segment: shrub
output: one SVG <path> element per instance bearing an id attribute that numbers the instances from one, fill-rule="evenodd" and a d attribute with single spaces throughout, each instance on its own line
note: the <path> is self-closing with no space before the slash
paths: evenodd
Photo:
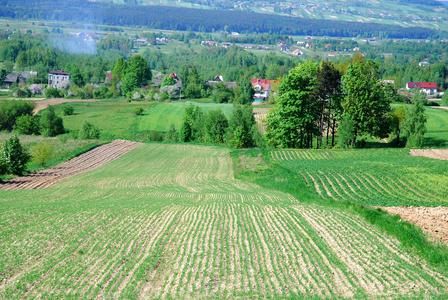
<path id="1" fill-rule="evenodd" d="M 27 150 L 23 147 L 18 138 L 14 133 L 9 139 L 5 140 L 1 147 L 0 152 L 0 163 L 2 166 L 0 168 L 3 172 L 3 174 L 7 173 L 17 175 L 22 175 L 26 169 L 26 165 L 29 161 L 31 157 Z"/>
<path id="2" fill-rule="evenodd" d="M 145 110 L 141 107 L 135 107 L 133 111 L 134 115 L 141 115 L 144 111 Z"/>
<path id="3" fill-rule="evenodd" d="M 20 134 L 31 135 L 38 135 L 39 133 L 39 118 L 38 116 L 28 115 L 22 115 L 16 119 L 16 123 L 14 126 L 14 131 Z"/>
<path id="4" fill-rule="evenodd" d="M 443 95 L 441 99 L 442 99 L 442 106 L 448 106 L 448 89 Z"/>
<path id="5" fill-rule="evenodd" d="M 158 131 L 152 130 L 148 132 L 148 140 L 151 141 L 163 141 L 164 137 L 163 133 Z"/>
<path id="6" fill-rule="evenodd" d="M 85 121 L 79 134 L 79 138 L 82 139 L 98 139 L 100 135 L 100 129 L 96 126 L 87 121 Z"/>
<path id="7" fill-rule="evenodd" d="M 169 129 L 167 133 L 165 135 L 165 139 L 163 139 L 167 142 L 178 142 L 179 140 L 179 134 L 174 125 L 175 124 L 171 124 Z"/>
<path id="8" fill-rule="evenodd" d="M 56 88 L 54 88 L 50 87 L 45 90 L 45 96 L 48 98 L 59 98 L 60 96 L 59 90 Z"/>
<path id="9" fill-rule="evenodd" d="M 70 105 L 65 105 L 62 110 L 63 114 L 63 115 L 67 116 L 69 115 L 73 115 L 74 111 L 74 107 Z"/>
<path id="10" fill-rule="evenodd" d="M 53 106 L 49 106 L 43 113 L 40 119 L 40 127 L 42 135 L 43 135 L 47 137 L 53 137 L 59 134 L 61 134 L 65 132 L 65 131 L 62 118 L 56 115 Z"/>
<path id="11" fill-rule="evenodd" d="M 65 134 L 61 135 L 58 135 L 57 137 L 60 142 L 64 144 L 67 142 L 68 138 L 69 137 Z"/>
<path id="12" fill-rule="evenodd" d="M 54 152 L 54 146 L 51 144 L 47 142 L 43 143 L 40 143 L 35 146 L 32 150 L 32 157 L 35 162 L 39 164 L 43 167 L 48 160 L 53 156 Z"/>
<path id="13" fill-rule="evenodd" d="M 5 101 L 0 104 L 0 126 L 1 130 L 6 130 L 11 131 L 16 123 L 17 118 L 23 115 L 32 115 L 33 111 L 35 107 L 35 104 L 28 101 Z"/>
<path id="14" fill-rule="evenodd" d="M 32 91 L 27 87 L 17 87 L 14 91 L 13 95 L 19 98 L 28 98 L 33 96 Z"/>
<path id="15" fill-rule="evenodd" d="M 109 91 L 107 87 L 103 86 L 97 89 L 93 90 L 93 98 L 96 99 L 102 99 L 106 98 Z"/>

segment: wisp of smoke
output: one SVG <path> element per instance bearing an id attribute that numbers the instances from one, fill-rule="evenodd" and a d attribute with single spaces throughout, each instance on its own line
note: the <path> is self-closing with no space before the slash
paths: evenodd
<path id="1" fill-rule="evenodd" d="M 51 42 L 54 47 L 61 50 L 66 51 L 70 53 L 83 54 L 96 54 L 97 50 L 96 41 L 86 41 L 81 37 L 73 35 L 53 35 L 51 38 Z"/>

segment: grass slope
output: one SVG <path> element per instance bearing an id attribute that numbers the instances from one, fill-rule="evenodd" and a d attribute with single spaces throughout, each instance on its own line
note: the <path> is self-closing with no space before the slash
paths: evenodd
<path id="1" fill-rule="evenodd" d="M 124 100 L 103 100 L 99 102 L 87 103 L 72 103 L 55 106 L 56 113 L 62 116 L 62 108 L 66 105 L 70 105 L 74 107 L 75 111 L 75 115 L 63 116 L 63 119 L 65 128 L 71 131 L 78 131 L 82 128 L 82 124 L 87 120 L 100 128 L 101 132 L 101 138 L 106 139 L 119 139 L 139 140 L 141 133 L 151 130 L 162 131 L 167 131 L 172 123 L 179 130 L 181 126 L 185 110 L 188 105 L 196 105 L 200 106 L 204 113 L 212 109 L 221 109 L 226 116 L 230 117 L 234 105 L 230 104 L 198 103 L 194 102 L 157 103 L 139 102 L 128 102 Z M 132 113 L 136 107 L 142 107 L 144 112 L 141 116 L 136 116 Z"/>
<path id="2" fill-rule="evenodd" d="M 437 297 L 448 297 L 448 277 L 408 253 L 395 238 L 386 235 L 357 215 L 342 209 L 316 204 L 309 200 L 316 196 L 306 192 L 296 197 L 235 179 L 229 150 L 224 148 L 187 145 L 147 144 L 133 150 L 119 159 L 93 171 L 71 178 L 47 190 L 0 191 L 0 269 L 0 297 L 11 299 L 38 298 L 229 298 L 338 298 L 345 297 L 360 298 Z M 244 165 L 250 170 L 262 172 L 265 165 L 259 163 L 260 155 L 246 160 Z M 279 176 L 279 187 L 288 182 Z"/>
<path id="3" fill-rule="evenodd" d="M 431 107 L 425 109 L 428 117 L 427 128 L 427 132 L 425 136 L 425 146 L 428 147 L 444 148 L 448 148 L 448 109 L 436 108 Z"/>

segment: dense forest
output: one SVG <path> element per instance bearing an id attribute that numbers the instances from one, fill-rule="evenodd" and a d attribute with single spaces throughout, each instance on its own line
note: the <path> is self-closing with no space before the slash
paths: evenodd
<path id="1" fill-rule="evenodd" d="M 361 36 L 370 37 L 382 35 L 391 38 L 410 38 L 415 39 L 438 38 L 443 33 L 438 31 L 421 27 L 411 27 L 407 28 L 395 25 L 388 25 L 372 23 L 358 23 L 341 21 L 319 20 L 281 16 L 277 16 L 240 11 L 218 10 L 205 10 L 158 6 L 142 6 L 128 5 L 124 6 L 110 5 L 82 0 L 69 1 L 49 0 L 24 0 L 19 2 L 10 0 L 0 0 L 0 17 L 26 19 L 39 19 L 84 22 L 91 24 L 100 24 L 130 26 L 145 26 L 153 28 L 172 30 L 209 32 L 223 30 L 228 30 L 249 33 L 267 33 L 322 36 L 344 37 Z"/>

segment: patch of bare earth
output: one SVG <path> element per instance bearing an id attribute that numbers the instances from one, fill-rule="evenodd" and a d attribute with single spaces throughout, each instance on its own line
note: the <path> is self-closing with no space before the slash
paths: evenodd
<path id="1" fill-rule="evenodd" d="M 400 216 L 402 220 L 403 220 L 416 225 L 420 227 L 424 233 L 429 235 L 435 239 L 436 241 L 441 242 L 448 246 L 448 207 L 403 207 L 377 207 L 388 212 L 391 214 Z"/>
<path id="2" fill-rule="evenodd" d="M 48 188 L 65 179 L 77 175 L 93 170 L 120 157 L 141 144 L 139 143 L 122 140 L 116 140 L 112 142 L 95 148 L 83 154 L 49 169 L 43 170 L 27 175 L 15 178 L 6 182 L 0 184 L 0 190 L 6 190 L 37 189 Z"/>
<path id="3" fill-rule="evenodd" d="M 430 158 L 442 160 L 448 160 L 448 149 L 411 149 L 410 152 L 411 155 L 416 156 L 424 156 Z"/>
<path id="4" fill-rule="evenodd" d="M 73 99 L 55 98 L 51 98 L 53 99 L 49 99 L 41 101 L 36 101 L 36 108 L 34 109 L 33 114 L 37 114 L 40 111 L 46 108 L 50 105 L 56 105 L 64 103 L 81 102 L 96 102 L 100 100 L 96 99 Z"/>

